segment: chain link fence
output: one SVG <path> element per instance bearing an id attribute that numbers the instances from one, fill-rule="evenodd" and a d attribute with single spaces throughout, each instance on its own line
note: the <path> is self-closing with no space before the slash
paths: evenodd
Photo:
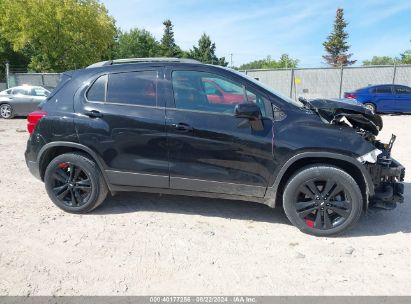
<path id="1" fill-rule="evenodd" d="M 10 66 L 6 64 L 2 69 L 3 73 L 0 73 L 0 91 L 11 87 L 23 85 L 35 85 L 42 86 L 48 89 L 52 89 L 57 86 L 60 75 L 59 73 L 31 73 L 27 71 L 27 67 L 21 66 Z"/>
<path id="2" fill-rule="evenodd" d="M 303 68 L 291 69 L 269 70 L 253 70 L 241 71 L 252 77 L 256 78 L 280 92 L 293 98 L 297 98 L 300 96 L 307 98 L 342 98 L 345 92 L 354 91 L 362 87 L 379 84 L 399 84 L 411 86 L 411 65 L 396 65 L 392 66 L 377 66 L 355 67 L 331 68 Z"/>

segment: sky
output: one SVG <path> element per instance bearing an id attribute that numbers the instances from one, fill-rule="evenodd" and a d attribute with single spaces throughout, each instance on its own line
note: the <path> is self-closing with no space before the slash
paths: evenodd
<path id="1" fill-rule="evenodd" d="M 350 51 L 359 64 L 375 55 L 397 56 L 404 51 L 411 48 L 411 0 L 263 0 L 130 0 L 101 0 L 122 30 L 128 30 L 132 28 L 143 28 L 149 31 L 160 41 L 163 31 L 162 23 L 166 18 L 173 22 L 176 42 L 181 48 L 188 50 L 197 43 L 202 33 L 208 34 L 215 43 L 217 56 L 225 56 L 228 62 L 232 55 L 233 65 L 237 66 L 253 60 L 265 58 L 269 55 L 274 59 L 278 59 L 281 54 L 287 53 L 292 57 L 300 60 L 299 67 L 318 67 L 325 66 L 322 56 L 324 52 L 323 43 L 332 30 L 336 10 L 339 6 L 345 10 L 345 19 L 349 23 L 346 29 L 349 34 L 348 42 L 351 46 Z"/>

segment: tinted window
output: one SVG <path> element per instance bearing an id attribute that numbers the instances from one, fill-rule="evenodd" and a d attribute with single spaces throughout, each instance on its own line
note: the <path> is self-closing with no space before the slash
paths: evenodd
<path id="1" fill-rule="evenodd" d="M 104 102 L 105 100 L 105 93 L 106 85 L 107 75 L 102 75 L 104 76 L 101 76 L 93 83 L 91 87 L 87 93 L 87 99 L 91 101 L 99 101 Z"/>
<path id="2" fill-rule="evenodd" d="M 411 94 L 411 88 L 407 87 L 395 87 L 396 93 L 399 94 Z"/>
<path id="3" fill-rule="evenodd" d="M 263 99 L 246 90 L 243 85 L 218 75 L 204 72 L 188 71 L 174 71 L 172 75 L 172 79 L 176 108 L 202 111 L 234 114 L 234 109 L 237 104 L 248 102 L 254 102 L 258 104 L 262 100 L 262 112 L 265 113 Z"/>
<path id="4" fill-rule="evenodd" d="M 380 86 L 375 89 L 375 93 L 380 94 L 392 94 L 392 91 L 390 86 Z"/>
<path id="5" fill-rule="evenodd" d="M 132 72 L 112 74 L 109 75 L 107 93 L 107 102 L 136 105 L 157 106 L 157 71 L 142 71 L 140 72 Z"/>

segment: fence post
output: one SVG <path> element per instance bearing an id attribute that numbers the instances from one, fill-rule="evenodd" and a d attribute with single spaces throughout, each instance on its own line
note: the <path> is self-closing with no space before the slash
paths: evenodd
<path id="1" fill-rule="evenodd" d="M 343 76 L 343 65 L 341 64 L 340 74 L 340 78 L 339 93 L 339 99 L 341 99 L 342 92 Z"/>
<path id="2" fill-rule="evenodd" d="M 9 85 L 9 64 L 7 61 L 5 66 L 6 72 L 6 82 L 7 90 L 10 86 Z"/>
<path id="3" fill-rule="evenodd" d="M 294 74 L 294 70 L 292 67 L 291 71 L 291 75 L 290 90 L 290 98 L 292 98 L 293 90 Z"/>
<path id="4" fill-rule="evenodd" d="M 395 84 L 396 74 L 397 67 L 396 63 L 394 63 L 393 70 L 393 77 L 392 84 Z"/>

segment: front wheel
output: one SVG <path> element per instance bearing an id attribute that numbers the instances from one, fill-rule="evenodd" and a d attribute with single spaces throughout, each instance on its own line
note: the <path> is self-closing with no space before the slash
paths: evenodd
<path id="1" fill-rule="evenodd" d="M 321 236 L 329 236 L 341 233 L 349 229 L 357 222 L 360 217 L 362 212 L 363 200 L 360 188 L 353 178 L 346 172 L 339 168 L 327 165 L 313 165 L 304 168 L 297 172 L 288 182 L 285 188 L 283 196 L 283 205 L 286 214 L 291 223 L 304 232 L 312 235 Z"/>
<path id="2" fill-rule="evenodd" d="M 11 119 L 13 116 L 13 109 L 11 105 L 9 104 L 2 104 L 0 107 L 0 116 L 5 119 Z"/>
<path id="3" fill-rule="evenodd" d="M 107 186 L 99 169 L 95 162 L 86 155 L 79 153 L 68 153 L 57 156 L 47 166 L 44 179 L 46 190 L 50 198 L 57 206 L 65 211 L 73 213 L 86 213 L 98 207 L 106 198 L 108 191 Z"/>

